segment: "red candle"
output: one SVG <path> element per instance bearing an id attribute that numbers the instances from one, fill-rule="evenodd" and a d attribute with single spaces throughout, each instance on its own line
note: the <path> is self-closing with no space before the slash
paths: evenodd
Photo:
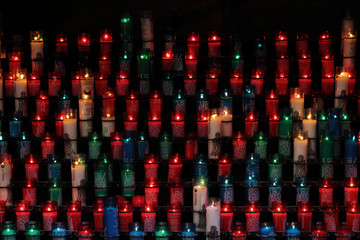
<path id="1" fill-rule="evenodd" d="M 208 40 L 208 54 L 209 58 L 216 57 L 220 57 L 221 55 L 221 39 L 219 35 L 214 31 L 213 31 L 209 33 Z"/>
<path id="2" fill-rule="evenodd" d="M 167 51 L 163 51 L 162 60 L 162 71 L 171 71 L 173 68 L 173 54 L 172 50 L 165 50 Z"/>
<path id="3" fill-rule="evenodd" d="M 144 205 L 145 201 L 145 197 L 142 195 L 136 195 L 132 197 L 132 202 L 134 207 L 138 207 L 142 208 Z"/>
<path id="4" fill-rule="evenodd" d="M 49 73 L 48 82 L 49 96 L 58 96 L 58 93 L 61 89 L 61 75 L 59 73 L 53 72 L 51 72 Z"/>
<path id="5" fill-rule="evenodd" d="M 145 157 L 144 163 L 145 175 L 145 179 L 147 179 L 151 178 L 156 179 L 158 176 L 158 157 L 153 154 L 147 154 Z"/>
<path id="6" fill-rule="evenodd" d="M 211 95 L 216 95 L 218 92 L 218 80 L 219 74 L 217 70 L 214 70 L 207 72 L 206 77 L 206 88 L 208 91 L 210 96 Z"/>
<path id="7" fill-rule="evenodd" d="M 336 240 L 351 240 L 352 238 L 352 230 L 347 227 L 347 225 L 343 225 L 345 226 L 340 226 L 340 227 L 337 231 L 335 235 L 336 235 Z"/>
<path id="8" fill-rule="evenodd" d="M 187 52 L 185 55 L 185 67 L 187 72 L 193 74 L 197 75 L 197 67 L 198 61 L 196 57 L 191 53 Z"/>
<path id="9" fill-rule="evenodd" d="M 176 153 L 177 154 L 172 154 L 170 157 L 168 169 L 168 182 L 173 183 L 180 182 L 181 180 L 181 176 L 183 164 L 183 157 Z"/>
<path id="10" fill-rule="evenodd" d="M 147 204 L 146 207 L 145 205 L 141 213 L 142 219 L 142 221 L 144 225 L 144 231 L 147 232 L 154 232 L 155 230 L 156 216 L 156 212 L 155 207 L 148 202 L 146 200 Z"/>
<path id="11" fill-rule="evenodd" d="M 327 75 L 334 75 L 335 73 L 334 63 L 334 59 L 333 55 L 329 53 L 330 54 L 327 54 L 321 58 L 322 70 L 322 74 Z"/>
<path id="12" fill-rule="evenodd" d="M 179 182 L 175 183 L 170 183 L 170 204 L 172 205 L 183 206 L 184 198 L 184 183 L 182 182 Z"/>
<path id="13" fill-rule="evenodd" d="M 172 117 L 171 123 L 172 127 L 172 133 L 173 137 L 178 138 L 183 138 L 185 133 L 185 119 L 184 112 L 182 111 L 175 111 L 171 113 Z"/>
<path id="14" fill-rule="evenodd" d="M 325 230 L 324 229 L 323 223 L 319 222 L 317 222 L 316 225 L 315 225 L 311 235 L 312 235 L 312 240 L 322 240 L 326 239 L 327 234 Z"/>
<path id="15" fill-rule="evenodd" d="M 220 227 L 222 232 L 229 232 L 232 230 L 233 218 L 234 214 L 233 209 L 233 203 L 231 202 L 226 202 L 226 201 L 221 204 L 220 221 Z"/>
<path id="16" fill-rule="evenodd" d="M 319 193 L 319 204 L 320 206 L 324 206 L 326 203 L 331 204 L 333 203 L 333 179 L 331 178 L 323 178 L 320 180 Z"/>
<path id="17" fill-rule="evenodd" d="M 125 112 L 124 121 L 124 130 L 127 131 L 137 131 L 138 124 L 137 117 L 132 115 L 126 115 L 126 114 Z"/>
<path id="18" fill-rule="evenodd" d="M 43 230 L 50 231 L 52 230 L 51 224 L 57 222 L 57 203 L 54 201 L 48 201 L 43 203 L 42 202 L 42 207 L 43 225 Z"/>
<path id="19" fill-rule="evenodd" d="M 260 218 L 260 206 L 258 202 L 249 202 L 245 203 L 245 211 L 246 223 L 246 231 L 249 232 L 259 232 Z"/>
<path id="20" fill-rule="evenodd" d="M 308 52 L 308 36 L 307 32 L 300 31 L 298 32 L 297 33 L 296 44 L 296 48 L 297 56 L 303 56 L 301 55 Z"/>
<path id="21" fill-rule="evenodd" d="M 236 132 L 238 133 L 234 133 L 233 138 L 232 144 L 233 146 L 233 155 L 234 159 L 245 159 L 246 149 L 246 139 L 244 133 L 240 132 Z"/>
<path id="22" fill-rule="evenodd" d="M 267 95 L 266 102 L 266 113 L 268 117 L 271 116 L 278 115 L 279 111 L 278 112 L 278 107 L 279 101 L 277 93 L 273 90 L 270 90 Z"/>
<path id="23" fill-rule="evenodd" d="M 122 155 L 122 141 L 121 134 L 117 132 L 112 135 L 111 145 L 111 149 L 112 159 L 117 159 L 115 160 L 121 159 Z"/>
<path id="24" fill-rule="evenodd" d="M 272 202 L 272 214 L 274 226 L 274 230 L 277 232 L 284 232 L 287 219 L 287 203 L 282 201 L 276 201 Z"/>
<path id="25" fill-rule="evenodd" d="M 197 77 L 195 73 L 188 72 L 185 74 L 184 83 L 184 88 L 186 92 L 186 95 L 190 96 L 194 96 L 196 92 Z"/>
<path id="26" fill-rule="evenodd" d="M 353 203 L 348 203 L 348 205 L 346 209 L 346 220 L 348 228 L 352 230 L 357 232 L 360 231 L 360 206 L 358 202 L 351 202 Z"/>
<path id="27" fill-rule="evenodd" d="M 336 232 L 336 231 L 338 228 L 339 224 L 339 220 L 338 211 L 339 211 L 337 202 L 332 203 L 328 203 L 326 202 L 322 208 L 321 210 L 323 211 L 324 215 L 325 230 L 328 232 Z"/>
<path id="28" fill-rule="evenodd" d="M 131 91 L 129 95 L 127 96 L 126 101 L 126 112 L 128 115 L 137 116 L 139 111 L 139 103 L 138 94 L 132 91 Z"/>
<path id="29" fill-rule="evenodd" d="M 44 119 L 38 114 L 32 118 L 32 135 L 37 138 L 42 138 L 45 133 L 45 119 Z"/>
<path id="30" fill-rule="evenodd" d="M 79 201 L 71 201 L 66 204 L 67 212 L 67 220 L 68 230 L 74 231 L 78 230 L 78 227 L 81 222 L 81 202 Z"/>
<path id="31" fill-rule="evenodd" d="M 197 129 L 198 137 L 201 138 L 206 138 L 208 135 L 208 111 L 198 111 L 197 114 Z"/>
<path id="32" fill-rule="evenodd" d="M 64 34 L 58 34 L 56 37 L 56 51 L 57 53 L 64 52 L 67 56 L 68 48 L 68 43 L 67 36 Z"/>
<path id="33" fill-rule="evenodd" d="M 9 97 L 14 97 L 14 81 L 16 78 L 15 73 L 9 72 L 4 74 L 5 90 L 5 95 Z"/>
<path id="34" fill-rule="evenodd" d="M 255 94 L 258 95 L 262 94 L 263 90 L 264 76 L 264 72 L 260 69 L 256 69 L 252 71 L 252 75 L 251 77 L 250 84 L 254 86 L 255 90 Z"/>
<path id="35" fill-rule="evenodd" d="M 98 96 L 102 96 L 104 99 L 105 95 L 105 92 L 108 88 L 108 75 L 104 73 L 97 73 L 94 75 L 95 89 L 95 95 Z"/>
<path id="36" fill-rule="evenodd" d="M 269 116 L 269 135 L 270 137 L 274 137 L 278 136 L 279 122 L 279 115 L 273 115 Z"/>
<path id="37" fill-rule="evenodd" d="M 289 58 L 286 56 L 281 56 L 281 58 L 278 58 L 276 59 L 277 71 L 278 74 L 288 75 L 289 73 Z"/>
<path id="38" fill-rule="evenodd" d="M 199 154 L 198 153 L 198 142 L 197 138 L 196 133 L 189 133 L 186 138 L 185 143 L 185 159 L 190 160 L 194 159 L 195 155 Z"/>
<path id="39" fill-rule="evenodd" d="M 193 55 L 193 56 L 197 58 L 199 56 L 199 52 L 200 40 L 199 33 L 192 32 L 188 34 L 187 41 L 187 51 Z"/>
<path id="40" fill-rule="evenodd" d="M 90 34 L 85 33 L 81 33 L 79 34 L 78 35 L 78 51 L 81 52 L 90 52 Z"/>
<path id="41" fill-rule="evenodd" d="M 301 225 L 301 231 L 309 232 L 311 231 L 312 221 L 312 203 L 307 201 L 301 201 L 299 202 L 298 203 L 298 212 L 297 217 L 298 215 L 298 221 Z"/>
<path id="42" fill-rule="evenodd" d="M 226 154 L 222 154 L 219 156 L 218 165 L 218 180 L 220 176 L 229 175 L 231 175 L 232 163 L 232 159 L 230 155 L 225 153 Z"/>
<path id="43" fill-rule="evenodd" d="M 28 78 L 28 95 L 32 97 L 38 96 L 40 92 L 40 76 L 38 72 L 30 72 Z"/>
<path id="44" fill-rule="evenodd" d="M 288 53 L 288 33 L 283 31 L 279 31 L 276 33 L 275 40 L 275 44 L 276 54 L 278 57 L 286 55 L 287 57 Z"/>
<path id="45" fill-rule="evenodd" d="M 344 193 L 344 202 L 346 206 L 349 203 L 358 202 L 359 188 L 359 180 L 356 178 L 345 178 Z"/>
<path id="46" fill-rule="evenodd" d="M 39 171 L 39 163 L 38 156 L 32 155 L 34 154 L 30 154 L 25 156 L 25 168 L 26 178 L 27 180 L 31 180 L 38 181 Z"/>
<path id="47" fill-rule="evenodd" d="M 310 94 L 311 90 L 311 75 L 301 75 L 300 77 L 299 75 L 298 85 L 301 92 L 305 94 Z"/>
<path id="48" fill-rule="evenodd" d="M 17 73 L 21 71 L 21 52 L 10 52 L 12 53 L 8 53 L 9 63 L 9 72 Z"/>
<path id="49" fill-rule="evenodd" d="M 161 117 L 160 117 L 156 114 L 152 115 L 148 114 L 148 123 L 149 137 L 152 138 L 157 138 L 159 135 L 161 131 Z"/>
<path id="50" fill-rule="evenodd" d="M 107 75 L 107 76 L 111 75 L 111 59 L 110 59 L 106 56 L 102 56 L 98 59 L 99 73 L 102 74 Z"/>
<path id="51" fill-rule="evenodd" d="M 102 111 L 106 113 L 114 116 L 115 115 L 116 97 L 115 93 L 114 93 L 113 89 L 104 89 L 102 96 Z"/>
<path id="52" fill-rule="evenodd" d="M 355 94 L 355 89 L 356 77 L 356 73 L 355 71 L 351 71 L 350 73 L 349 71 L 349 80 L 348 87 L 349 95 L 351 94 Z"/>
<path id="53" fill-rule="evenodd" d="M 333 95 L 334 93 L 334 87 L 335 83 L 334 79 L 334 75 L 329 74 L 327 75 L 322 75 L 321 82 L 321 90 L 322 94 L 327 95 Z"/>
<path id="54" fill-rule="evenodd" d="M 19 201 L 15 203 L 15 207 L 16 223 L 16 227 L 18 231 L 25 231 L 25 223 L 26 223 L 30 221 L 30 215 L 29 202 L 23 201 Z"/>
<path id="55" fill-rule="evenodd" d="M 159 198 L 159 184 L 158 179 L 154 179 L 150 178 L 151 179 L 146 179 L 145 184 L 145 202 L 147 205 L 158 206 Z"/>
<path id="56" fill-rule="evenodd" d="M 247 111 L 245 114 L 245 135 L 248 137 L 253 137 L 254 135 L 254 133 L 258 131 L 258 113 L 254 111 Z"/>
<path id="57" fill-rule="evenodd" d="M 331 37 L 331 33 L 328 31 L 322 31 L 324 32 L 320 32 L 319 39 L 319 52 L 321 57 L 326 55 L 327 54 L 331 52 L 331 46 L 332 42 Z"/>
<path id="58" fill-rule="evenodd" d="M 298 70 L 299 76 L 306 75 L 310 75 L 311 73 L 311 57 L 310 53 L 305 53 L 301 56 L 299 57 L 298 62 Z"/>
<path id="59" fill-rule="evenodd" d="M 275 81 L 276 88 L 276 92 L 280 95 L 287 95 L 288 93 L 288 84 L 289 80 L 288 79 L 288 75 L 281 74 L 277 73 Z"/>
<path id="60" fill-rule="evenodd" d="M 75 96 L 79 96 L 77 97 L 81 96 L 81 74 L 78 72 L 73 72 L 72 75 L 72 95 Z"/>
<path id="61" fill-rule="evenodd" d="M 149 96 L 149 114 L 153 116 L 156 115 L 161 116 L 162 114 L 162 104 L 163 100 L 162 99 L 161 92 L 157 90 L 155 90 L 151 92 Z"/>
<path id="62" fill-rule="evenodd" d="M 116 73 L 116 82 L 117 96 L 126 96 L 128 92 L 129 86 L 129 73 L 126 71 L 121 71 Z"/>
<path id="63" fill-rule="evenodd" d="M 244 223 L 240 222 L 235 222 L 233 226 L 233 228 L 231 234 L 231 239 L 234 240 L 246 240 L 247 236 L 246 228 L 245 227 Z"/>
<path id="64" fill-rule="evenodd" d="M 64 136 L 63 129 L 63 123 L 64 115 L 61 113 L 55 113 L 55 123 L 56 133 L 56 137 L 62 137 Z"/>
<path id="65" fill-rule="evenodd" d="M 78 233 L 79 237 L 79 240 L 92 240 L 93 234 L 92 227 L 90 223 L 86 222 L 82 222 L 80 226 L 79 227 Z"/>
<path id="66" fill-rule="evenodd" d="M 48 154 L 54 154 L 55 152 L 55 141 L 51 133 L 45 133 L 45 135 L 43 139 L 41 141 L 41 147 L 42 159 L 46 159 Z"/>
<path id="67" fill-rule="evenodd" d="M 118 201 L 118 206 L 122 206 L 123 204 L 128 203 L 127 199 L 125 199 L 127 198 L 120 195 L 115 196 L 117 197 Z"/>
<path id="68" fill-rule="evenodd" d="M 235 96 L 236 95 L 240 95 L 242 91 L 243 81 L 243 77 L 241 72 L 239 71 L 234 71 L 230 73 L 230 86 Z"/>
<path id="69" fill-rule="evenodd" d="M 119 231 L 124 232 L 130 231 L 129 230 L 129 224 L 133 222 L 133 208 L 130 202 L 125 201 L 124 203 L 120 205 L 118 210 L 119 224 Z"/>
<path id="70" fill-rule="evenodd" d="M 0 200 L 0 223 L 3 223 L 5 220 L 6 204 L 6 201 L 2 200 Z"/>
<path id="71" fill-rule="evenodd" d="M 103 202 L 101 198 L 97 199 L 96 203 L 93 204 L 93 211 L 94 229 L 96 231 L 103 231 L 104 227 L 104 221 L 103 214 L 104 206 Z"/>
<path id="72" fill-rule="evenodd" d="M 104 56 L 111 57 L 112 47 L 113 38 L 112 36 L 112 32 L 107 29 L 105 29 L 100 31 L 100 54 Z"/>
<path id="73" fill-rule="evenodd" d="M 23 194 L 23 199 L 26 203 L 27 201 L 31 207 L 36 206 L 37 202 L 36 187 L 36 181 L 27 179 L 23 184 L 22 192 Z"/>
<path id="74" fill-rule="evenodd" d="M 49 100 L 48 95 L 46 91 L 40 91 L 40 92 L 37 98 L 36 99 L 36 111 L 38 115 L 43 116 L 48 116 L 49 114 Z"/>
<path id="75" fill-rule="evenodd" d="M 171 204 L 167 206 L 167 222 L 169 223 L 170 231 L 173 232 L 180 232 L 181 218 L 181 205 Z"/>

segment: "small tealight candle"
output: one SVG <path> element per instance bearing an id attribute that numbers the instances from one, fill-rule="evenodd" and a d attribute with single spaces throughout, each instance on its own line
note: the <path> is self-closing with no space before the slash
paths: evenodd
<path id="1" fill-rule="evenodd" d="M 169 240 L 171 235 L 170 230 L 169 224 L 166 222 L 157 222 L 155 226 L 155 240 Z"/>
<path id="2" fill-rule="evenodd" d="M 195 240 L 197 235 L 196 232 L 196 227 L 195 223 L 191 223 L 193 222 L 189 223 L 183 223 L 181 227 L 181 231 L 180 234 L 181 240 Z"/>
<path id="3" fill-rule="evenodd" d="M 287 240 L 300 240 L 300 233 L 301 233 L 299 224 L 295 222 L 288 222 L 286 225 L 286 232 Z"/>
<path id="4" fill-rule="evenodd" d="M 40 240 L 40 233 L 41 235 L 39 223 L 35 221 L 29 221 L 25 223 L 25 235 L 27 240 Z"/>
<path id="5" fill-rule="evenodd" d="M 53 240 L 66 240 L 67 232 L 67 224 L 64 222 L 55 222 L 51 224 L 51 235 L 53 236 Z"/>
<path id="6" fill-rule="evenodd" d="M 14 222 L 10 221 L 4 221 L 3 223 L 2 221 L 1 231 L 2 239 L 7 240 L 17 239 L 16 238 L 16 234 L 17 236 L 16 230 L 16 226 Z"/>
<path id="7" fill-rule="evenodd" d="M 91 223 L 87 222 L 81 222 L 80 224 L 79 222 L 79 227 L 78 232 L 79 240 L 92 240 L 93 238 L 93 232 Z"/>
<path id="8" fill-rule="evenodd" d="M 143 240 L 145 235 L 144 230 L 144 226 L 142 222 L 133 222 L 129 224 L 129 232 L 130 240 Z"/>
<path id="9" fill-rule="evenodd" d="M 261 224 L 260 229 L 260 235 L 262 240 L 274 240 L 276 239 L 276 235 L 275 233 L 273 224 L 270 222 L 265 222 Z"/>

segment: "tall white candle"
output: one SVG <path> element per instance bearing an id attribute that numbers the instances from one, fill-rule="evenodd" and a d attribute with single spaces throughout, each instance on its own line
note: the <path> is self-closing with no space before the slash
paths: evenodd
<path id="1" fill-rule="evenodd" d="M 335 77 L 335 97 L 341 96 L 343 91 L 348 92 L 349 74 L 348 72 L 342 71 L 339 69 L 337 69 L 337 73 Z"/>
<path id="2" fill-rule="evenodd" d="M 216 139 L 216 138 L 221 136 L 221 119 L 220 115 L 217 112 L 213 112 L 210 117 L 209 120 L 208 135 L 208 139 Z"/>
<path id="3" fill-rule="evenodd" d="M 69 139 L 73 140 L 77 139 L 77 126 L 76 111 L 67 111 L 63 120 L 63 123 L 64 137 L 68 136 L 69 138 Z"/>
<path id="4" fill-rule="evenodd" d="M 23 98 L 27 96 L 27 81 L 26 74 L 22 73 L 19 73 L 16 80 L 14 82 L 14 94 L 15 98 Z"/>
<path id="5" fill-rule="evenodd" d="M 90 99 L 90 95 L 84 93 L 81 99 L 79 99 L 79 120 L 88 120 L 92 118 L 93 116 L 93 101 L 94 100 Z"/>
<path id="6" fill-rule="evenodd" d="M 317 137 L 316 130 L 317 121 L 314 119 L 312 114 L 310 112 L 303 120 L 303 131 L 304 133 L 308 132 L 307 133 L 308 138 L 315 138 Z"/>
<path id="7" fill-rule="evenodd" d="M 211 237 L 215 237 L 216 239 L 219 235 L 220 237 L 220 200 L 218 199 L 213 199 L 215 200 L 210 200 L 209 204 L 206 208 L 206 234 L 207 236 L 211 235 Z M 213 238 L 207 237 L 207 239 L 211 239 Z"/>
<path id="8" fill-rule="evenodd" d="M 71 160 L 72 162 L 71 168 L 72 182 L 72 187 L 78 187 L 84 185 L 86 178 L 86 167 L 83 154 L 77 154 L 73 155 Z"/>
<path id="9" fill-rule="evenodd" d="M 200 211 L 204 210 L 203 208 L 207 206 L 208 195 L 207 186 L 203 185 L 195 185 L 193 188 L 193 211 Z"/>
<path id="10" fill-rule="evenodd" d="M 39 60 L 44 58 L 44 48 L 43 35 L 41 31 L 33 31 L 31 32 L 30 33 L 30 39 L 31 55 L 31 59 L 34 60 Z"/>
<path id="11" fill-rule="evenodd" d="M 221 130 L 221 136 L 226 137 L 232 137 L 232 122 L 233 116 L 230 112 L 226 111 L 223 111 L 222 115 Z"/>
<path id="12" fill-rule="evenodd" d="M 304 136 L 300 134 L 300 135 L 295 138 L 294 139 L 294 154 L 293 158 L 294 162 L 298 162 L 300 156 L 303 156 L 305 163 L 307 160 L 307 153 L 308 139 L 304 137 Z"/>
<path id="13" fill-rule="evenodd" d="M 143 17 L 141 19 L 141 25 L 142 41 L 152 41 L 153 39 L 153 25 L 152 20 L 150 14 L 152 13 L 148 12 L 145 12 Z"/>
<path id="14" fill-rule="evenodd" d="M 303 117 L 304 111 L 304 98 L 301 93 L 297 90 L 294 90 L 294 92 L 291 96 L 290 103 L 291 107 L 293 110 L 293 112 L 298 112 L 299 116 Z"/>
<path id="15" fill-rule="evenodd" d="M 112 132 L 113 134 L 115 131 L 115 117 L 110 115 L 111 114 L 108 114 L 102 117 L 102 135 L 105 137 L 110 137 Z"/>
<path id="16" fill-rule="evenodd" d="M 90 97 L 93 98 L 94 96 L 94 77 L 91 73 L 90 70 L 86 69 L 85 68 L 83 75 L 82 73 L 82 78 L 80 82 L 81 82 L 80 86 L 81 90 L 81 93 L 87 93 L 91 95 Z"/>
<path id="17" fill-rule="evenodd" d="M 11 163 L 9 162 L 2 162 L 0 166 L 0 175 L 1 173 L 0 180 L 0 187 L 8 187 L 6 186 L 10 185 L 12 177 L 12 172 Z"/>
<path id="18" fill-rule="evenodd" d="M 356 36 L 350 33 L 343 39 L 343 57 L 355 57 L 356 55 Z"/>

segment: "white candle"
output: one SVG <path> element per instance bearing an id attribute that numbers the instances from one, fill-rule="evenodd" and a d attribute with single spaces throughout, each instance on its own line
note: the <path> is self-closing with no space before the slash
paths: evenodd
<path id="1" fill-rule="evenodd" d="M 88 72 L 90 70 L 85 70 L 86 72 L 83 76 L 83 77 L 80 82 L 82 83 L 80 85 L 81 89 L 81 93 L 90 93 L 90 97 L 93 98 L 94 94 L 94 76 Z"/>
<path id="2" fill-rule="evenodd" d="M 37 60 L 43 59 L 44 55 L 44 46 L 43 41 L 31 41 L 30 46 L 31 44 L 31 59 L 34 60 L 36 59 Z"/>
<path id="3" fill-rule="evenodd" d="M 9 162 L 2 162 L 0 166 L 0 175 L 1 173 L 0 180 L 0 187 L 8 187 L 6 186 L 10 185 L 12 177 L 12 172 L 11 163 Z"/>
<path id="4" fill-rule="evenodd" d="M 307 153 L 308 139 L 303 136 L 304 135 L 299 135 L 298 137 L 294 138 L 294 154 L 293 158 L 294 162 L 298 162 L 300 156 L 303 156 L 304 161 L 306 162 L 307 160 Z"/>
<path id="5" fill-rule="evenodd" d="M 84 121 L 79 121 L 80 132 L 80 136 L 83 137 L 88 137 L 88 134 L 93 131 L 92 122 L 92 120 L 88 120 Z"/>
<path id="6" fill-rule="evenodd" d="M 208 135 L 208 139 L 215 139 L 220 137 L 221 135 L 221 117 L 215 112 L 210 116 L 209 120 Z"/>
<path id="7" fill-rule="evenodd" d="M 226 111 L 224 111 L 222 115 L 221 130 L 221 136 L 226 137 L 232 137 L 232 122 L 233 116 L 230 112 Z"/>
<path id="8" fill-rule="evenodd" d="M 193 188 L 193 211 L 203 211 L 207 204 L 208 195 L 207 186 L 203 185 L 195 185 Z"/>
<path id="9" fill-rule="evenodd" d="M 77 140 L 68 140 L 64 141 L 64 155 L 65 159 L 70 159 L 72 155 L 77 153 Z"/>
<path id="10" fill-rule="evenodd" d="M 71 174 L 72 176 L 72 187 L 76 187 L 83 186 L 85 182 L 86 178 L 86 167 L 84 161 L 81 156 L 83 156 L 79 154 L 77 155 L 73 155 L 72 158 Z"/>
<path id="11" fill-rule="evenodd" d="M 349 73 L 347 72 L 342 71 L 339 73 L 338 71 L 340 70 L 337 70 L 337 73 L 335 77 L 335 97 L 341 96 L 343 91 L 348 92 L 348 91 Z"/>
<path id="12" fill-rule="evenodd" d="M 213 202 L 212 200 L 206 208 L 206 234 L 207 236 L 212 235 L 212 237 L 216 237 L 220 236 L 220 200 L 214 200 Z M 207 239 L 212 239 L 208 237 L 207 237 Z"/>
<path id="13" fill-rule="evenodd" d="M 0 199 L 1 201 L 5 201 L 6 202 L 6 206 L 12 206 L 12 195 L 11 188 L 0 188 Z"/>
<path id="14" fill-rule="evenodd" d="M 115 131 L 115 117 L 110 115 L 111 114 L 107 114 L 107 115 L 102 117 L 102 135 L 105 137 L 110 137 L 112 132 L 113 134 Z"/>
<path id="15" fill-rule="evenodd" d="M 77 127 L 76 110 L 75 113 L 71 112 L 66 113 L 64 119 L 63 118 L 63 123 L 64 137 L 68 136 L 69 139 L 73 140 L 77 139 Z"/>
<path id="16" fill-rule="evenodd" d="M 153 24 L 151 18 L 149 16 L 145 16 L 141 18 L 141 25 L 142 41 L 152 41 L 153 39 Z"/>
<path id="17" fill-rule="evenodd" d="M 90 95 L 86 94 L 83 94 L 83 96 L 80 100 L 79 98 L 79 119 L 82 120 L 88 120 L 92 118 L 93 116 L 93 101 L 94 100 L 90 99 Z"/>
<path id="18" fill-rule="evenodd" d="M 350 33 L 343 39 L 343 57 L 355 57 L 356 55 L 356 36 Z"/>
<path id="19" fill-rule="evenodd" d="M 312 115 L 310 114 L 306 116 L 306 117 L 303 121 L 303 132 L 307 133 L 308 138 L 315 138 L 317 137 L 316 132 L 316 127 L 317 121 L 314 119 L 312 119 Z"/>
<path id="20" fill-rule="evenodd" d="M 20 73 L 22 74 L 19 74 L 17 79 L 14 82 L 14 94 L 15 98 L 23 98 L 27 96 L 27 81 L 26 74 Z"/>
<path id="21" fill-rule="evenodd" d="M 221 151 L 221 142 L 220 140 L 210 139 L 208 141 L 208 159 L 218 159 Z"/>
<path id="22" fill-rule="evenodd" d="M 293 110 L 293 112 L 298 112 L 299 115 L 302 119 L 304 112 L 304 98 L 299 92 L 295 91 L 295 93 L 291 96 L 290 103 L 291 107 Z"/>

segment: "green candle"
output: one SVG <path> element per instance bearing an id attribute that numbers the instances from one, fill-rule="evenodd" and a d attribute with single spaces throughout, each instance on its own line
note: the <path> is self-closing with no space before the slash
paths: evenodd
<path id="1" fill-rule="evenodd" d="M 35 221 L 30 221 L 26 223 L 25 224 L 25 232 L 26 240 L 40 240 L 40 230 L 39 223 Z"/>
<path id="2" fill-rule="evenodd" d="M 49 199 L 52 201 L 56 201 L 58 206 L 61 206 L 62 204 L 62 186 L 61 179 L 56 179 L 56 178 L 54 179 L 49 179 Z"/>
<path id="3" fill-rule="evenodd" d="M 149 79 L 150 77 L 150 49 L 146 48 L 147 49 L 140 49 L 138 59 L 138 68 L 139 78 L 142 79 Z"/>
<path id="4" fill-rule="evenodd" d="M 348 131 L 351 127 L 351 119 L 349 115 L 346 111 L 342 111 L 341 116 L 341 135 L 344 136 L 345 136 L 347 130 Z"/>
<path id="5" fill-rule="evenodd" d="M 321 136 L 321 133 L 325 130 L 327 129 L 328 123 L 328 116 L 327 112 L 323 111 L 324 110 L 319 110 L 316 115 L 317 117 L 317 136 Z"/>
<path id="6" fill-rule="evenodd" d="M 166 222 L 158 222 L 155 227 L 155 239 L 158 240 L 166 240 L 170 239 L 170 228 L 168 223 Z"/>
<path id="7" fill-rule="evenodd" d="M 130 13 L 126 12 L 122 15 L 120 23 L 121 39 L 123 41 L 133 41 L 133 24 Z"/>
<path id="8" fill-rule="evenodd" d="M 320 140 L 320 157 L 321 163 L 331 163 L 333 162 L 334 152 L 334 145 L 333 132 L 329 130 L 325 130 L 322 134 Z"/>
<path id="9" fill-rule="evenodd" d="M 123 162 L 121 166 L 121 181 L 122 191 L 122 195 L 126 197 L 130 197 L 134 196 L 135 192 L 135 178 L 134 165 L 131 163 L 125 163 Z"/>
<path id="10" fill-rule="evenodd" d="M 256 139 L 254 143 L 255 147 L 255 154 L 259 154 L 260 159 L 266 159 L 267 157 L 267 138 L 266 134 L 260 131 L 255 133 L 255 139 Z"/>
<path id="11" fill-rule="evenodd" d="M 160 158 L 163 159 L 169 159 L 169 157 L 172 152 L 172 141 L 170 140 L 170 136 L 166 133 L 165 133 L 161 136 L 159 146 L 160 144 Z"/>
<path id="12" fill-rule="evenodd" d="M 108 168 L 107 170 L 108 182 L 109 184 L 113 182 L 114 177 L 113 172 L 113 162 L 110 155 L 105 153 L 99 156 L 99 160 L 104 161 L 106 163 L 107 163 Z"/>
<path id="13" fill-rule="evenodd" d="M 100 159 L 95 162 L 94 171 L 94 180 L 95 196 L 98 197 L 104 197 L 108 195 L 108 189 L 107 191 L 108 185 L 108 166 L 107 161 L 102 160 L 104 159 Z"/>
<path id="14" fill-rule="evenodd" d="M 287 109 L 282 109 L 280 110 L 279 129 L 279 137 L 291 137 L 292 135 L 292 120 L 291 116 L 292 112 L 292 109 L 291 109 L 285 108 Z"/>
<path id="15" fill-rule="evenodd" d="M 16 227 L 14 222 L 10 221 L 6 221 L 2 223 L 1 233 L 2 237 L 3 240 L 16 240 Z"/>
<path id="16" fill-rule="evenodd" d="M 272 154 L 274 155 L 270 156 L 269 161 L 268 179 L 270 180 L 275 179 L 282 179 L 282 172 L 283 164 L 282 155 L 278 154 Z"/>
<path id="17" fill-rule="evenodd" d="M 88 144 L 89 148 L 89 158 L 92 159 L 96 159 L 101 155 L 102 149 L 102 142 L 99 135 L 95 132 L 93 133 L 89 133 L 89 140 Z"/>

